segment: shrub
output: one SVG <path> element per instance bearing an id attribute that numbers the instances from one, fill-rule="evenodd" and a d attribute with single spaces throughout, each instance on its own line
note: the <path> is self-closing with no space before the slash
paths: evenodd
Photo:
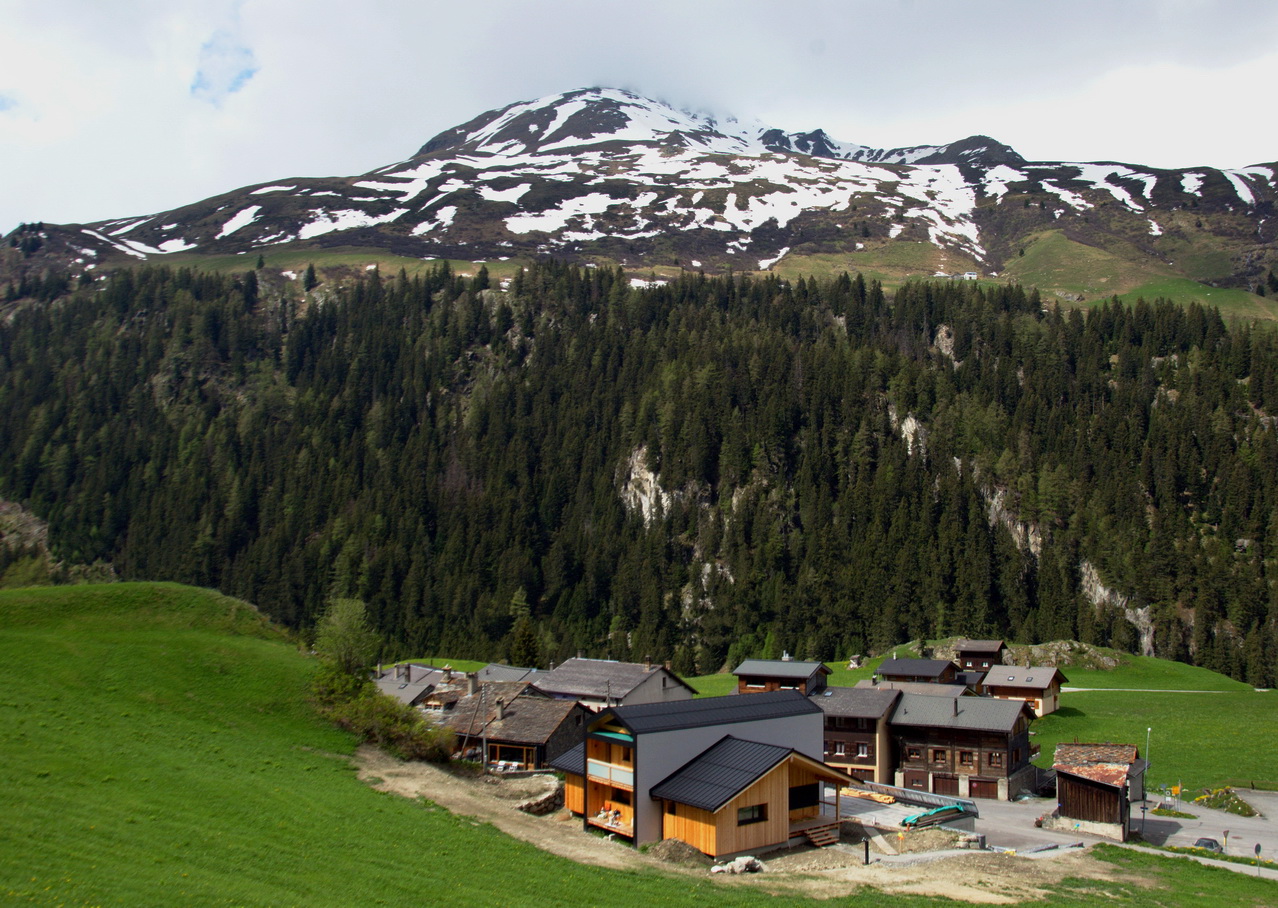
<path id="1" fill-rule="evenodd" d="M 326 662 L 312 682 L 312 693 L 318 710 L 337 725 L 356 734 L 361 740 L 381 747 L 402 759 L 447 763 L 453 749 L 453 732 L 435 725 L 416 709 L 380 692 L 369 680 L 343 672 L 336 665 Z"/>

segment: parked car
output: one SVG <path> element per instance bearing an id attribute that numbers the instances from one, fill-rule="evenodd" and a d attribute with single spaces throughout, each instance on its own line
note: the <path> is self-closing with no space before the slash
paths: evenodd
<path id="1" fill-rule="evenodd" d="M 1198 838 L 1194 843 L 1193 847 L 1209 851 L 1218 854 L 1223 853 L 1223 849 L 1220 843 L 1216 840 L 1212 838 Z"/>

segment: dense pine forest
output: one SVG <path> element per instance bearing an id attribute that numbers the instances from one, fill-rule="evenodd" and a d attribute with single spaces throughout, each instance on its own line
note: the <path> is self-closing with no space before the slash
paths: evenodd
<path id="1" fill-rule="evenodd" d="M 245 597 L 279 620 L 305 628 L 333 596 L 365 599 L 392 655 L 434 652 L 544 664 L 572 653 L 671 660 L 680 672 L 708 672 L 748 655 L 838 659 L 916 638 L 958 634 L 1030 641 L 1072 638 L 1204 664 L 1260 685 L 1274 685 L 1278 615 L 1278 439 L 1278 334 L 1268 327 L 1228 326 L 1213 309 L 1157 303 L 1058 311 L 1021 287 L 949 282 L 907 284 L 890 296 L 858 276 L 827 281 L 691 275 L 661 286 L 633 287 L 620 271 L 548 263 L 531 266 L 503 288 L 449 271 L 266 291 L 254 271 L 235 276 L 156 268 L 125 271 L 14 311 L 0 327 L 0 493 L 48 520 L 54 551 L 71 562 L 110 561 L 122 577 L 186 581 Z"/>

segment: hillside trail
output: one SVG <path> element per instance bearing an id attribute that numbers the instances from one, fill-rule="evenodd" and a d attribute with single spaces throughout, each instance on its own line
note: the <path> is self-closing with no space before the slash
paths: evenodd
<path id="1" fill-rule="evenodd" d="M 973 851 L 954 856 L 917 855 L 908 863 L 890 863 L 873 854 L 871 866 L 863 866 L 861 846 L 841 844 L 821 849 L 802 847 L 761 856 L 770 872 L 745 876 L 713 875 L 717 884 L 756 886 L 776 893 L 823 898 L 844 897 L 859 886 L 870 886 L 890 894 L 942 896 L 971 903 L 1011 904 L 1042 899 L 1066 877 L 1132 881 L 1114 866 L 1095 860 L 1085 852 L 1058 853 L 1048 859 Z M 459 816 L 471 817 L 551 853 L 589 866 L 708 878 L 705 867 L 690 867 L 663 861 L 620 842 L 582 832 L 579 819 L 564 820 L 562 812 L 541 818 L 514 809 L 517 803 L 545 791 L 547 776 L 516 780 L 493 776 L 469 778 L 452 774 L 428 763 L 402 761 L 366 744 L 358 749 L 355 759 L 359 779 L 376 789 L 413 799 L 425 798 Z"/>

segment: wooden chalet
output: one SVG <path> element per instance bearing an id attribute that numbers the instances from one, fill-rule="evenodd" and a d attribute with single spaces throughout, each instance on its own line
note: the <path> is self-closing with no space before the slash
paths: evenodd
<path id="1" fill-rule="evenodd" d="M 495 684 L 481 685 L 479 692 L 462 697 L 438 721 L 455 732 L 455 753 L 464 756 L 481 758 L 486 765 L 504 771 L 545 769 L 551 760 L 569 750 L 581 740 L 584 724 L 592 714 L 575 701 L 555 700 L 526 691 L 507 701 L 493 691 Z"/>
<path id="2" fill-rule="evenodd" d="M 1033 714 L 1025 702 L 975 697 L 939 697 L 903 693 L 889 721 L 897 755 L 896 785 L 902 787 L 961 797 L 1009 799 L 1021 791 L 1034 788 L 1036 780 L 1028 734 Z"/>
<path id="3" fill-rule="evenodd" d="M 902 682 L 946 684 L 956 684 L 956 674 L 958 670 L 952 662 L 945 660 L 907 658 L 894 659 L 883 660 L 875 674 L 876 680 Z"/>
<path id="4" fill-rule="evenodd" d="M 749 659 L 742 662 L 732 673 L 738 678 L 737 693 L 742 694 L 779 690 L 797 690 L 805 695 L 811 695 L 825 688 L 828 676 L 833 673 L 824 663 L 798 661 L 785 658 L 779 660 Z"/>
<path id="5" fill-rule="evenodd" d="M 1144 772 L 1147 765 L 1133 744 L 1057 744 L 1053 765 L 1056 775 L 1058 808 L 1044 824 L 1050 827 L 1088 833 L 1125 841 L 1131 830 L 1131 801 L 1144 798 Z"/>
<path id="6" fill-rule="evenodd" d="M 554 699 L 569 699 L 578 701 L 591 710 L 596 711 L 615 706 L 690 700 L 697 691 L 664 666 L 650 663 L 631 663 L 578 657 L 567 660 L 556 668 L 526 677 L 537 689 Z"/>
<path id="7" fill-rule="evenodd" d="M 824 761 L 859 781 L 894 784 L 893 751 L 889 723 L 890 717 L 901 693 L 894 690 L 832 687 L 811 695 L 811 699 L 824 713 Z"/>
<path id="8" fill-rule="evenodd" d="M 797 691 L 774 691 L 747 696 L 727 696 L 603 709 L 586 725 L 584 741 L 549 765 L 565 773 L 565 807 L 583 817 L 583 825 L 610 831 L 638 845 L 676 836 L 715 856 L 786 845 L 791 836 L 808 836 L 814 841 L 838 832 L 837 804 L 822 802 L 822 785 L 847 784 L 849 777 L 821 762 L 822 710 Z"/>
<path id="9" fill-rule="evenodd" d="M 1003 640 L 971 640 L 963 639 L 954 643 L 955 660 L 960 670 L 986 672 L 992 667 L 1007 662 L 1008 648 Z"/>
<path id="10" fill-rule="evenodd" d="M 982 690 L 986 695 L 1002 699 L 1018 699 L 1028 703 L 1038 718 L 1056 711 L 1059 706 L 1061 685 L 1069 679 L 1056 667 L 995 665 L 988 671 L 982 684 Z"/>

